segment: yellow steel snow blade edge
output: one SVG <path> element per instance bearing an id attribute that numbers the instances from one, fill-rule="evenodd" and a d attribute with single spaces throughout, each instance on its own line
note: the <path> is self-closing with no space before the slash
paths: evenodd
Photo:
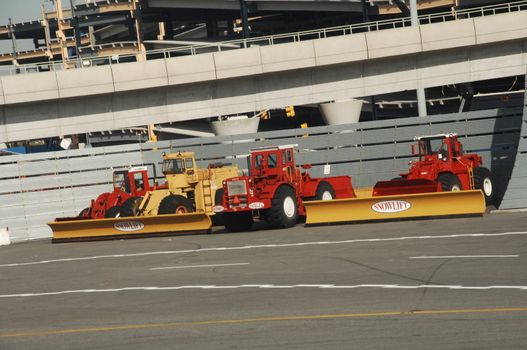
<path id="1" fill-rule="evenodd" d="M 361 198 L 345 199 L 326 201 L 312 201 L 304 202 L 306 210 L 306 225 L 377 220 L 386 220 L 446 216 L 471 215 L 482 215 L 485 211 L 485 200 L 482 192 L 478 190 L 450 192 L 441 192 Z"/>
<path id="2" fill-rule="evenodd" d="M 74 240 L 107 239 L 129 237 L 137 237 L 163 235 L 176 235 L 198 233 L 211 233 L 212 222 L 209 216 L 204 213 L 190 213 L 188 214 L 175 214 L 151 216 L 101 219 L 77 220 L 53 222 L 48 223 L 53 232 L 53 242 L 57 242 Z"/>

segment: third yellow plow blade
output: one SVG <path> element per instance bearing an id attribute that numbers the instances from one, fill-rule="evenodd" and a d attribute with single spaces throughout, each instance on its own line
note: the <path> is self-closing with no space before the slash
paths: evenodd
<path id="1" fill-rule="evenodd" d="M 450 192 L 439 192 L 403 195 L 383 196 L 377 197 L 345 199 L 326 201 L 314 201 L 304 202 L 306 210 L 306 225 L 310 225 L 345 222 L 414 218 L 467 215 L 482 215 L 485 211 L 485 200 L 482 192 L 478 190 Z"/>
<path id="2" fill-rule="evenodd" d="M 190 213 L 186 214 L 175 214 L 151 216 L 145 216 L 118 218 L 62 221 L 57 221 L 48 223 L 53 232 L 53 242 L 57 242 L 75 240 L 84 240 L 107 239 L 129 237 L 140 237 L 160 235 L 176 235 L 196 233 L 209 233 L 212 227 L 212 223 L 210 217 L 204 213 Z"/>

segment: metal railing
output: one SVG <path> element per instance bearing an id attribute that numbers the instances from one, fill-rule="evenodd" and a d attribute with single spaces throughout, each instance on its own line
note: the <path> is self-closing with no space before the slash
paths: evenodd
<path id="1" fill-rule="evenodd" d="M 389 29 L 402 28 L 411 26 L 411 17 L 393 19 L 347 25 L 297 32 L 272 35 L 251 38 L 184 46 L 146 51 L 146 60 L 163 58 L 165 59 L 173 57 L 231 50 L 256 46 L 267 46 L 285 43 L 301 42 L 306 40 L 321 39 L 337 36 L 341 36 Z M 418 16 L 420 25 L 424 25 L 485 16 L 522 11 L 527 11 L 527 0 L 523 0 L 504 4 L 490 5 L 476 8 Z M 75 58 L 68 61 L 68 67 L 73 66 L 77 68 L 89 67 L 101 65 L 109 65 L 137 61 L 137 53 L 98 57 L 82 58 Z M 60 70 L 66 67 L 62 60 L 42 63 L 0 67 L 0 75 L 7 75 Z M 116 43 L 97 45 L 100 47 L 116 45 Z M 80 50 L 88 50 L 92 47 L 84 47 Z"/>

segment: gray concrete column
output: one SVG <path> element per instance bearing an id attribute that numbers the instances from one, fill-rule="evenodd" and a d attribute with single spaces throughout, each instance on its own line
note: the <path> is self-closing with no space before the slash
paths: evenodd
<path id="1" fill-rule="evenodd" d="M 417 91 L 418 114 L 420 116 L 427 116 L 426 103 L 426 96 L 424 88 L 418 86 Z M 417 0 L 410 0 L 410 4 L 411 22 L 412 26 L 418 26 L 419 24 L 418 14 L 417 7 Z"/>
<path id="2" fill-rule="evenodd" d="M 418 20 L 417 1 L 415 0 L 410 0 L 410 4 L 411 22 L 412 26 L 416 26 L 419 25 Z"/>
<path id="3" fill-rule="evenodd" d="M 419 117 L 426 116 L 427 116 L 427 109 L 426 100 L 425 89 L 421 87 L 418 87 L 416 91 L 417 93 L 418 113 Z"/>

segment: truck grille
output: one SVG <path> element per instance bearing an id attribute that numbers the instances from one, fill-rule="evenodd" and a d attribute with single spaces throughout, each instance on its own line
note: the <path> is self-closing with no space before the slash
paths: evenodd
<path id="1" fill-rule="evenodd" d="M 228 196 L 232 196 L 247 195 L 247 192 L 246 181 L 242 180 L 235 180 L 233 181 L 228 181 L 227 184 Z"/>

